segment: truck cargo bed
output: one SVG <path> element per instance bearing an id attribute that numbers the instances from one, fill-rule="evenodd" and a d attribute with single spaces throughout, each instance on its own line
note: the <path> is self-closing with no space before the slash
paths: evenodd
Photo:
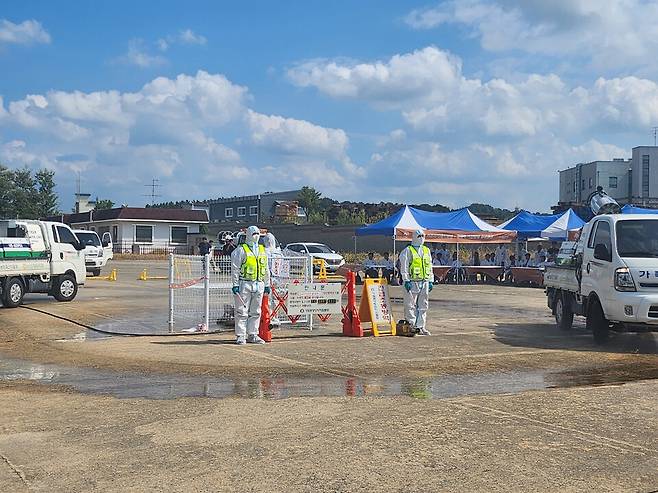
<path id="1" fill-rule="evenodd" d="M 9 259 L 5 258 L 0 258 L 0 276 L 17 276 L 40 275 L 50 275 L 50 261 L 46 258 L 39 259 L 25 258 L 13 258 Z"/>
<path id="2" fill-rule="evenodd" d="M 576 268 L 569 266 L 547 266 L 544 277 L 544 283 L 547 288 L 551 288 L 560 289 L 577 293 L 579 290 L 579 284 L 576 275 Z"/>

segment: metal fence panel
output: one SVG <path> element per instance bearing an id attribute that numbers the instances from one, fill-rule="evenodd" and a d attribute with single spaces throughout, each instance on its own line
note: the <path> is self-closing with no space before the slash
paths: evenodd
<path id="1" fill-rule="evenodd" d="M 170 329 L 194 326 L 205 323 L 210 324 L 231 324 L 234 320 L 234 295 L 232 294 L 231 261 L 229 256 L 217 256 L 211 257 L 171 254 L 170 259 L 170 281 L 169 285 L 170 307 Z M 305 256 L 296 257 L 278 257 L 270 258 L 272 293 L 270 297 L 270 308 L 280 324 L 312 327 L 312 316 L 288 317 L 286 303 L 289 283 L 313 283 L 312 258 Z"/>

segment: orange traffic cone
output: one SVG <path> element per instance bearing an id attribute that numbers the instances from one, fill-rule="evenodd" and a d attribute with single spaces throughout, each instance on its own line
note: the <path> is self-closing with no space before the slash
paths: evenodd
<path id="1" fill-rule="evenodd" d="M 272 336 L 270 325 L 271 321 L 271 316 L 269 308 L 269 295 L 264 294 L 262 299 L 261 308 L 261 315 L 259 327 L 259 334 L 260 338 L 267 342 L 271 342 Z"/>

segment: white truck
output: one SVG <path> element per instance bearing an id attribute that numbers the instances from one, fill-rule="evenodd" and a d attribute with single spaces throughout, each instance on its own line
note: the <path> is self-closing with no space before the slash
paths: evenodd
<path id="1" fill-rule="evenodd" d="M 596 342 L 603 343 L 608 339 L 610 330 L 635 332 L 658 331 L 658 215 L 634 214 L 602 214 L 595 217 L 583 227 L 579 240 L 573 244 L 573 250 L 570 255 L 561 253 L 555 266 L 547 266 L 544 278 L 549 307 L 555 316 L 558 327 L 563 330 L 571 329 L 574 315 L 585 316 L 587 328 L 592 331 Z"/>
<path id="2" fill-rule="evenodd" d="M 0 300 L 5 307 L 12 308 L 21 305 L 25 293 L 47 293 L 59 301 L 72 301 L 77 294 L 79 286 L 84 285 L 86 274 L 85 270 L 84 247 L 70 228 L 62 223 L 31 220 L 0 220 Z"/>
<path id="3" fill-rule="evenodd" d="M 94 276 L 99 276 L 103 267 L 113 258 L 113 250 L 110 233 L 105 231 L 101 240 L 96 232 L 92 230 L 77 230 L 72 230 L 84 247 L 84 251 L 86 271 Z"/>

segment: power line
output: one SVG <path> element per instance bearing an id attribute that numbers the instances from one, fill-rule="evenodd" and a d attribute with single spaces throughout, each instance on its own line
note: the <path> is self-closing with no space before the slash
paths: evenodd
<path id="1" fill-rule="evenodd" d="M 154 205 L 156 196 L 157 197 L 161 197 L 163 195 L 156 193 L 158 187 L 162 187 L 163 186 L 158 183 L 159 179 L 154 178 L 153 180 L 152 178 L 152 183 L 144 186 L 147 187 L 151 188 L 151 193 L 149 194 L 143 194 L 143 196 L 152 198 L 151 199 L 151 205 Z"/>

